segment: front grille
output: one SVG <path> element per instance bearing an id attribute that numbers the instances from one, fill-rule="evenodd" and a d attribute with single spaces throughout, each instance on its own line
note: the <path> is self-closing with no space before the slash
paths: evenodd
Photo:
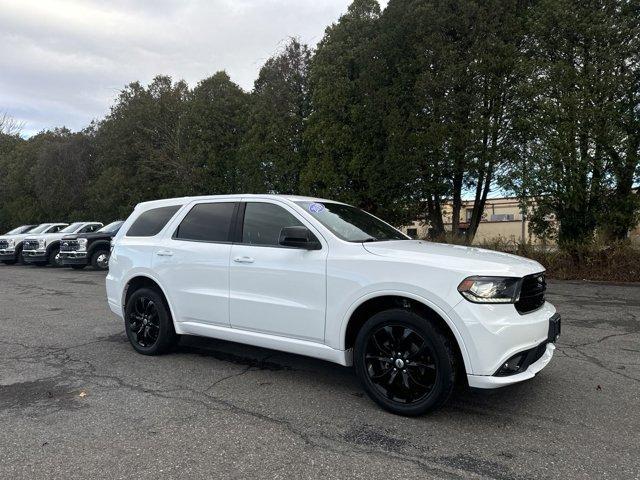
<path id="1" fill-rule="evenodd" d="M 0 250 L 3 250 L 8 248 L 8 241 L 4 240 L 0 240 Z"/>
<path id="2" fill-rule="evenodd" d="M 39 245 L 39 242 L 36 240 L 29 240 L 25 241 L 23 246 L 23 250 L 37 250 Z"/>
<path id="3" fill-rule="evenodd" d="M 515 304 L 517 311 L 522 314 L 531 312 L 543 306 L 545 302 L 546 282 L 544 273 L 537 273 L 539 274 L 530 275 L 523 278 L 519 300 Z"/>
<path id="4" fill-rule="evenodd" d="M 73 251 L 77 251 L 79 248 L 79 244 L 77 240 L 65 240 L 61 242 L 60 249 L 61 252 Z"/>

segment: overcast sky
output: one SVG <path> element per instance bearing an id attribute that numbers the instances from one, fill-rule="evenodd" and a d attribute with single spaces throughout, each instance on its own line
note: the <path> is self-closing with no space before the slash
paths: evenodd
<path id="1" fill-rule="evenodd" d="M 156 74 L 167 74 L 177 79 L 184 79 L 191 85 L 223 68 L 244 90 L 250 90 L 260 68 L 267 58 L 277 52 L 291 35 L 314 47 L 321 38 L 325 28 L 347 10 L 350 0 L 32 0 L 0 0 L 0 110 L 25 123 L 23 135 L 28 136 L 41 130 L 63 125 L 75 130 L 81 129 L 93 119 L 104 116 L 119 90 L 129 82 L 139 80 L 147 84 Z"/>

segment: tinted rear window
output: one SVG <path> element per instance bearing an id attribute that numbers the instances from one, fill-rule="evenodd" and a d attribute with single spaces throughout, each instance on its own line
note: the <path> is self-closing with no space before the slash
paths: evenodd
<path id="1" fill-rule="evenodd" d="M 133 222 L 126 235 L 130 237 L 146 237 L 153 236 L 159 233 L 176 212 L 180 209 L 181 205 L 172 205 L 148 210 L 143 213 Z"/>
<path id="2" fill-rule="evenodd" d="M 222 202 L 218 203 L 204 203 L 195 205 L 184 218 L 177 229 L 174 238 L 178 239 L 189 240 L 215 242 L 226 242 L 230 240 L 229 238 L 235 203 L 231 202 Z"/>

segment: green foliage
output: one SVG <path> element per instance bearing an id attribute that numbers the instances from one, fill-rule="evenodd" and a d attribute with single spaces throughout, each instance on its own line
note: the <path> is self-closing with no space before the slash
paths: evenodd
<path id="1" fill-rule="evenodd" d="M 190 88 L 185 82 L 158 75 L 148 86 L 135 81 L 123 88 L 106 117 L 75 134 L 63 128 L 44 132 L 25 140 L 16 135 L 18 124 L 5 115 L 0 120 L 0 230 L 25 222 L 95 218 L 105 221 L 126 217 L 139 201 L 172 196 L 253 192 L 313 194 L 353 203 L 398 225 L 419 217 L 428 220 L 433 233 L 459 243 L 473 239 L 488 193 L 497 188 L 517 194 L 524 209 L 532 212 L 531 229 L 540 235 L 555 236 L 568 252 L 577 252 L 599 232 L 604 239 L 623 239 L 638 220 L 640 197 L 634 190 L 640 180 L 640 4 L 626 0 L 484 0 L 391 0 L 383 12 L 376 0 L 354 0 L 337 22 L 327 28 L 314 53 L 294 38 L 265 63 L 250 93 L 243 91 L 222 71 Z M 458 222 L 463 195 L 476 199 L 465 237 Z M 452 200 L 454 209 L 452 232 L 445 234 L 441 206 Z"/>
<path id="2" fill-rule="evenodd" d="M 275 192 L 292 194 L 299 192 L 300 182 L 300 174 L 308 160 L 308 150 L 303 137 L 307 120 L 310 113 L 309 90 L 309 65 L 311 53 L 306 45 L 302 45 L 295 39 L 291 39 L 282 52 L 278 55 L 269 59 L 261 69 L 252 94 L 248 130 L 242 150 L 242 167 L 245 174 L 244 190 L 251 192 Z"/>

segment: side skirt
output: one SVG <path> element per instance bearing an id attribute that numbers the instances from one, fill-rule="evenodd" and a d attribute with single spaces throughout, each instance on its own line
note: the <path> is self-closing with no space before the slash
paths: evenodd
<path id="1" fill-rule="evenodd" d="M 346 366 L 352 366 L 352 350 L 337 350 L 323 344 L 302 340 L 233 328 L 192 322 L 182 322 L 174 324 L 179 334 L 195 335 L 225 340 L 265 348 L 316 358 Z"/>

